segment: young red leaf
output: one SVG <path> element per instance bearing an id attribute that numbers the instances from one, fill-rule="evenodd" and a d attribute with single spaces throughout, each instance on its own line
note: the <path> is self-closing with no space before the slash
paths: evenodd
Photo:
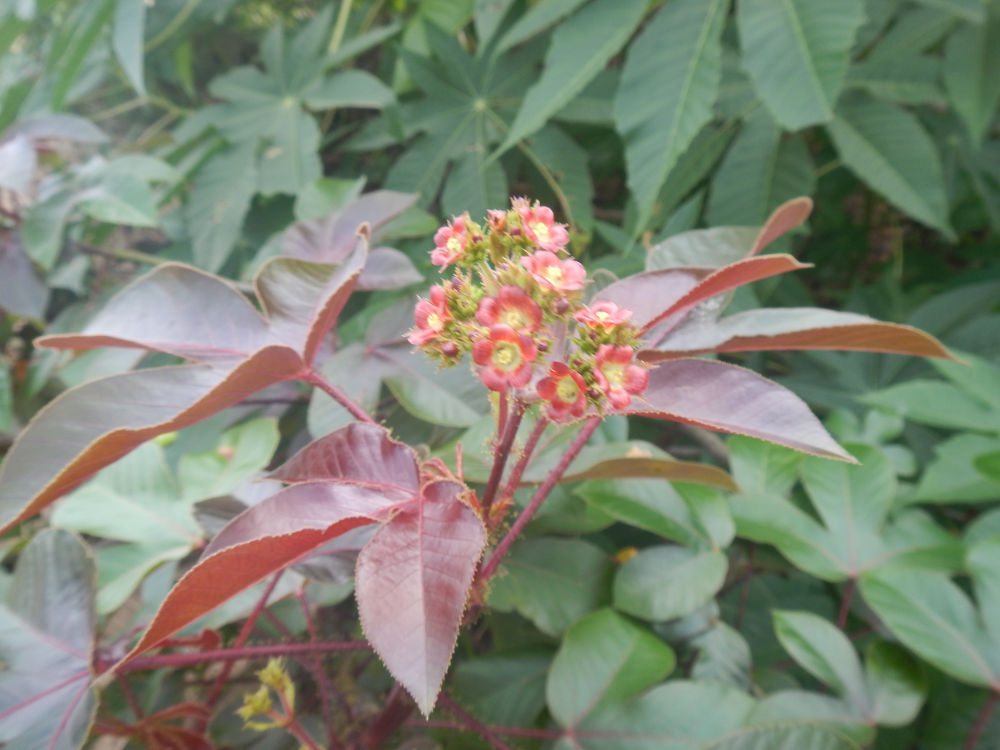
<path id="1" fill-rule="evenodd" d="M 664 362 L 650 371 L 649 384 L 642 396 L 634 398 L 626 413 L 662 418 L 722 432 L 751 436 L 815 455 L 856 462 L 829 434 L 803 401 L 791 391 L 749 370 L 716 361 L 697 359 L 679 359 Z"/>
<path id="2" fill-rule="evenodd" d="M 643 329 L 662 316 L 663 311 L 672 306 L 681 299 L 715 270 L 711 268 L 684 267 L 650 271 L 636 274 L 610 284 L 595 295 L 593 302 L 608 301 L 632 310 L 631 322 Z"/>
<path id="3" fill-rule="evenodd" d="M 759 253 L 762 249 L 787 232 L 801 225 L 810 215 L 813 205 L 812 199 L 805 197 L 798 197 L 785 202 L 774 210 L 761 229 L 747 256 L 753 256 Z"/>
<path id="4" fill-rule="evenodd" d="M 139 642 L 120 664 L 146 651 L 240 592 L 302 558 L 327 542 L 353 528 L 387 519 L 394 512 L 416 500 L 413 493 L 326 482 L 318 482 L 288 487 L 238 516 L 213 540 L 198 563 L 180 579 L 168 595 Z"/>
<path id="5" fill-rule="evenodd" d="M 465 488 L 453 482 L 437 482 L 426 486 L 418 504 L 402 510 L 377 532 L 358 557 L 356 581 L 356 595 L 364 632 L 391 673 L 411 694 L 425 716 L 431 712 L 450 662 L 473 576 L 486 542 L 485 530 L 479 518 L 459 497 Z"/>
<path id="6" fill-rule="evenodd" d="M 0 471 L 0 533 L 36 513 L 98 471 L 154 436 L 186 427 L 239 402 L 247 396 L 273 383 L 296 377 L 302 366 L 299 356 L 284 346 L 265 347 L 229 370 L 204 365 L 185 365 L 135 371 L 95 380 L 66 391 L 39 412 L 11 447 Z"/>
<path id="7" fill-rule="evenodd" d="M 656 348 L 642 351 L 639 355 L 642 360 L 649 362 L 710 352 L 818 349 L 872 351 L 955 359 L 935 337 L 910 326 L 881 322 L 863 315 L 815 308 L 778 308 L 751 310 L 708 322 L 685 323 L 672 330 Z"/>
<path id="8" fill-rule="evenodd" d="M 364 423 L 355 423 L 309 443 L 269 476 L 288 484 L 323 480 L 371 484 L 390 482 L 395 486 L 417 492 L 419 488 L 419 469 L 414 451 L 405 444 L 392 440 L 383 426 Z"/>
<path id="9" fill-rule="evenodd" d="M 698 284 L 667 306 L 656 316 L 642 326 L 642 331 L 648 331 L 661 322 L 673 316 L 685 313 L 698 304 L 718 295 L 749 283 L 773 276 L 810 267 L 810 264 L 802 264 L 790 255 L 778 254 L 742 259 L 716 270 L 701 280 Z"/>

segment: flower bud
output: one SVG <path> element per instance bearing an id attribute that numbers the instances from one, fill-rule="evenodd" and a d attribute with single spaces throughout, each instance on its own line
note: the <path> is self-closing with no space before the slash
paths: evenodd
<path id="1" fill-rule="evenodd" d="M 557 315 L 564 315 L 568 311 L 570 304 L 568 300 L 560 296 L 553 305 L 553 312 Z"/>
<path id="2" fill-rule="evenodd" d="M 549 343 L 544 340 L 540 340 L 536 342 L 536 347 L 539 353 L 543 353 L 549 350 Z"/>
<path id="3" fill-rule="evenodd" d="M 592 387 L 587 390 L 587 396 L 592 399 L 598 399 L 602 395 L 602 391 L 596 387 Z"/>
<path id="4" fill-rule="evenodd" d="M 444 356 L 449 357 L 456 357 L 459 353 L 459 348 L 455 342 L 451 341 L 446 341 L 441 344 L 441 351 Z"/>

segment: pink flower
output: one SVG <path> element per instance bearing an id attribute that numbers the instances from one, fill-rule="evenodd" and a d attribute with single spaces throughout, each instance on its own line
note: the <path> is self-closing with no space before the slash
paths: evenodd
<path id="1" fill-rule="evenodd" d="M 467 228 L 468 216 L 464 214 L 459 217 L 454 217 L 448 225 L 439 228 L 434 236 L 435 249 L 431 251 L 431 261 L 434 265 L 445 267 L 459 259 L 464 255 L 468 239 Z"/>
<path id="2" fill-rule="evenodd" d="M 529 208 L 525 199 L 515 199 L 511 204 L 521 217 L 523 224 L 525 235 L 541 249 L 556 252 L 562 251 L 570 239 L 565 225 L 556 223 L 551 209 L 536 202 L 533 206 Z"/>
<path id="3" fill-rule="evenodd" d="M 573 315 L 575 320 L 592 328 L 600 328 L 606 331 L 628 322 L 632 316 L 632 310 L 618 307 L 614 302 L 599 302 L 590 307 L 584 306 Z"/>
<path id="4" fill-rule="evenodd" d="M 475 363 L 482 366 L 481 379 L 489 389 L 502 392 L 506 390 L 508 386 L 521 387 L 527 384 L 531 378 L 534 362 L 537 356 L 537 350 L 532 340 L 528 335 L 519 333 L 509 326 L 500 324 L 491 327 L 487 338 L 480 338 L 473 346 L 472 355 Z"/>
<path id="5" fill-rule="evenodd" d="M 419 299 L 414 314 L 416 329 L 410 332 L 408 340 L 413 346 L 421 346 L 439 337 L 446 324 L 452 317 L 446 303 L 444 287 L 435 284 L 430 290 L 430 300 Z"/>
<path id="6" fill-rule="evenodd" d="M 579 373 L 571 370 L 564 362 L 554 362 L 549 368 L 549 376 L 539 381 L 537 388 L 538 393 L 541 398 L 548 402 L 546 408 L 547 416 L 554 421 L 561 421 L 582 416 L 587 406 L 585 381 Z"/>
<path id="7" fill-rule="evenodd" d="M 572 259 L 562 261 L 552 252 L 545 250 L 540 250 L 535 252 L 533 256 L 522 258 L 522 262 L 532 276 L 543 288 L 563 292 L 583 289 L 586 273 L 582 264 Z"/>
<path id="8" fill-rule="evenodd" d="M 623 409 L 631 402 L 631 395 L 642 393 L 648 385 L 648 370 L 632 364 L 633 348 L 626 346 L 614 346 L 605 344 L 599 347 L 596 357 L 596 364 L 594 374 L 598 386 L 606 395 L 614 408 Z"/>
<path id="9" fill-rule="evenodd" d="M 541 322 L 542 312 L 540 308 L 522 288 L 515 286 L 505 286 L 500 289 L 497 297 L 489 297 L 481 299 L 476 314 L 477 320 L 483 325 L 490 327 L 499 324 L 506 325 L 519 332 L 528 332 L 535 331 Z"/>

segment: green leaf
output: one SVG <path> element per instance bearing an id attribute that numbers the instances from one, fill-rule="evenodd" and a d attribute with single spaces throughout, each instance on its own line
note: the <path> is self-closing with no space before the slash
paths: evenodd
<path id="1" fill-rule="evenodd" d="M 1000 438 L 990 437 L 974 434 L 960 434 L 939 443 L 934 448 L 935 457 L 928 464 L 912 497 L 907 498 L 914 502 L 941 502 L 946 503 L 991 501 L 1000 499 L 1000 482 L 979 470 L 976 465 L 977 457 L 1000 450 Z"/>
<path id="2" fill-rule="evenodd" d="M 669 620 L 689 614 L 712 599 L 722 586 L 728 568 L 726 556 L 717 550 L 696 550 L 675 546 L 657 546 L 644 549 L 622 566 L 615 576 L 613 594 L 615 607 L 629 614 L 651 621 Z"/>
<path id="3" fill-rule="evenodd" d="M 935 369 L 974 397 L 986 402 L 992 408 L 1000 411 L 1000 366 L 979 356 L 963 353 L 963 361 L 934 363 Z"/>
<path id="4" fill-rule="evenodd" d="M 720 620 L 716 620 L 713 627 L 691 639 L 690 645 L 698 650 L 697 658 L 691 668 L 691 678 L 698 680 L 721 682 L 745 690 L 750 688 L 751 660 L 751 649 L 746 639 L 741 633 Z"/>
<path id="5" fill-rule="evenodd" d="M 867 61 L 873 64 L 890 63 L 920 54 L 937 45 L 952 29 L 956 23 L 956 18 L 935 8 L 905 8 L 899 13 L 890 29 L 869 54 Z"/>
<path id="6" fill-rule="evenodd" d="M 204 453 L 187 453 L 181 457 L 177 469 L 178 478 L 185 501 L 191 503 L 212 497 L 227 495 L 233 492 L 243 483 L 254 478 L 265 469 L 272 459 L 280 439 L 277 422 L 274 418 L 259 418 L 239 424 L 225 432 L 215 449 Z"/>
<path id="7" fill-rule="evenodd" d="M 843 84 L 856 31 L 865 18 L 862 0 L 739 0 L 737 16 L 744 64 L 763 100 L 778 122 L 787 130 L 797 130 L 807 126 L 831 121 L 835 103 Z"/>
<path id="8" fill-rule="evenodd" d="M 482 151 L 474 150 L 466 153 L 454 161 L 452 168 L 445 182 L 441 198 L 442 211 L 447 215 L 460 215 L 467 210 L 472 217 L 484 217 L 488 209 L 503 205 L 507 202 L 508 192 L 506 176 L 499 161 L 486 162 Z"/>
<path id="9" fill-rule="evenodd" d="M 113 22 L 112 45 L 125 73 L 133 87 L 141 96 L 145 96 L 143 51 L 145 27 L 146 3 L 133 0 L 116 0 Z"/>
<path id="10" fill-rule="evenodd" d="M 851 705 L 863 715 L 870 718 L 872 700 L 859 659 L 852 645 L 845 635 L 827 620 L 809 612 L 779 610 L 773 612 L 774 626 L 778 638 L 784 648 L 800 666 L 848 700 Z"/>
<path id="11" fill-rule="evenodd" d="M 933 142 L 913 115 L 891 104 L 861 97 L 853 97 L 838 106 L 836 117 L 826 126 L 843 162 L 864 181 L 893 204 L 916 219 L 943 232 L 948 237 L 954 236 L 948 220 L 949 211 L 940 159 Z"/>
<path id="12" fill-rule="evenodd" d="M 610 609 L 602 609 L 587 616 L 572 625 L 566 632 L 547 679 L 546 692 L 550 712 L 559 724 L 566 728 L 575 726 L 603 704 L 619 703 L 634 697 L 661 680 L 674 669 L 675 659 L 673 651 L 648 629 L 635 624 Z"/>
<path id="13" fill-rule="evenodd" d="M 551 661 L 550 653 L 493 653 L 484 657 L 467 660 L 457 664 L 449 680 L 450 688 L 468 709 L 481 721 L 503 726 L 530 726 L 545 707 L 545 692 L 546 678 Z"/>
<path id="14" fill-rule="evenodd" d="M 203 269 L 214 272 L 224 264 L 237 240 L 257 185 L 255 144 L 246 142 L 228 148 L 213 157 L 196 175 L 186 209 L 186 217 L 192 232 L 192 250 L 196 263 Z"/>
<path id="15" fill-rule="evenodd" d="M 976 148 L 980 146 L 985 135 L 996 118 L 997 105 L 1000 101 L 1000 77 L 996 73 L 1000 68 L 1000 13 L 985 23 L 965 24 L 950 36 L 945 48 L 943 75 L 945 86 L 952 104 L 962 119 Z"/>
<path id="16" fill-rule="evenodd" d="M 502 153 L 537 130 L 585 87 L 620 49 L 628 39 L 644 14 L 647 3 L 643 0 L 594 0 L 556 28 L 546 57 L 543 71 L 537 82 L 528 89 L 517 115 L 497 153 Z"/>
<path id="17" fill-rule="evenodd" d="M 58 111 L 63 108 L 72 87 L 83 71 L 85 59 L 100 37 L 104 27 L 112 15 L 114 9 L 112 0 L 99 0 L 95 2 L 76 5 L 75 14 L 62 24 L 68 35 L 53 45 L 53 50 L 49 62 L 49 70 L 55 80 L 52 86 L 50 103 L 52 110 Z"/>
<path id="18" fill-rule="evenodd" d="M 736 137 L 714 175 L 706 218 L 708 224 L 725 226 L 740 225 L 762 225 L 774 209 L 792 198 L 811 195 L 815 188 L 815 175 L 811 157 L 804 140 L 796 137 L 783 138 L 781 130 L 764 108 L 759 108 L 751 117 Z"/>
<path id="19" fill-rule="evenodd" d="M 728 3 L 721 0 L 674 0 L 663 7 L 629 48 L 614 106 L 616 128 L 625 141 L 625 154 L 629 187 L 638 207 L 637 229 L 643 229 L 653 211 L 655 201 L 671 169 L 709 119 L 718 93 L 722 67 L 721 35 Z"/>
<path id="20" fill-rule="evenodd" d="M 673 217 L 674 212 L 679 210 L 679 204 L 710 173 L 733 139 L 737 131 L 734 121 L 724 126 L 707 125 L 698 133 L 670 170 L 657 198 L 653 221 L 655 226 L 660 215 Z M 661 229 L 660 238 L 670 236 Z M 682 231 L 693 229 L 694 225 L 685 227 Z"/>
<path id="21" fill-rule="evenodd" d="M 588 153 L 561 129 L 553 125 L 548 125 L 534 134 L 527 146 L 559 186 L 569 205 L 571 215 L 566 217 L 570 224 L 584 231 L 592 231 L 594 222 L 593 205 L 594 188 L 588 165 Z"/>
<path id="22" fill-rule="evenodd" d="M 48 198 L 32 205 L 28 212 L 21 230 L 22 243 L 29 257 L 43 269 L 50 269 L 54 264 L 63 248 L 63 230 L 74 206 L 74 196 L 68 191 L 60 191 Z"/>
<path id="23" fill-rule="evenodd" d="M 805 748 L 812 750 L 858 750 L 861 746 L 837 730 L 808 721 L 796 726 L 787 721 L 781 721 L 776 726 L 744 727 L 716 741 L 703 745 L 701 750 L 801 750 Z"/>
<path id="24" fill-rule="evenodd" d="M 0 707 L 0 743 L 9 748 L 47 748 L 51 750 L 77 750 L 87 740 L 97 707 L 96 693 L 91 686 L 91 658 L 95 634 L 94 587 L 94 563 L 84 546 L 74 534 L 61 530 L 47 529 L 40 531 L 21 552 L 14 575 L 6 594 L 6 606 L 0 606 Z"/>
<path id="25" fill-rule="evenodd" d="M 749 254 L 758 236 L 758 229 L 749 227 L 719 227 L 710 229 L 697 229 L 675 235 L 649 249 L 646 261 L 646 270 L 650 271 L 681 267 L 704 268 L 719 268 L 742 259 Z"/>
<path id="26" fill-rule="evenodd" d="M 833 733 L 845 745 L 832 746 L 852 748 L 864 747 L 873 740 L 875 734 L 872 727 L 864 723 L 864 718 L 856 712 L 844 701 L 836 697 L 795 689 L 783 689 L 769 695 L 760 701 L 754 709 L 747 724 L 747 729 L 761 729 L 770 728 L 781 736 L 781 729 L 785 728 L 791 731 L 790 737 L 796 737 L 798 732 L 817 733 L 813 740 L 819 743 L 821 739 L 830 740 L 829 733 Z M 804 747 L 813 748 L 811 742 L 807 742 Z M 746 735 L 748 742 L 755 735 Z M 763 745 L 769 750 L 771 745 Z"/>
<path id="27" fill-rule="evenodd" d="M 973 464 L 976 470 L 992 481 L 1000 483 L 1000 450 L 994 450 L 975 457 Z"/>
<path id="28" fill-rule="evenodd" d="M 887 60 L 869 60 L 852 66 L 848 73 L 846 84 L 847 88 L 856 88 L 865 90 L 876 97 L 902 104 L 943 104 L 946 98 L 938 83 L 941 71 L 940 59 L 922 55 L 911 55 Z"/>
<path id="29" fill-rule="evenodd" d="M 928 680 L 922 665 L 907 651 L 897 644 L 879 640 L 868 645 L 865 656 L 867 681 L 871 693 L 875 720 L 882 726 L 903 726 L 911 722 L 916 716 L 924 702 L 928 689 Z"/>
<path id="30" fill-rule="evenodd" d="M 82 211 L 96 220 L 110 223 L 144 227 L 153 227 L 159 224 L 154 197 L 146 183 L 141 179 L 132 175 L 116 173 L 106 174 L 98 185 L 81 192 L 76 197 Z"/>
<path id="31" fill-rule="evenodd" d="M 921 4 L 933 8 L 940 9 L 974 23 L 983 23 L 985 11 L 983 0 L 915 0 Z"/>
<path id="32" fill-rule="evenodd" d="M 467 370 L 460 367 L 442 370 L 428 358 L 422 355 L 414 355 L 410 346 L 406 343 L 393 347 L 386 347 L 380 350 L 380 356 L 387 366 L 383 376 L 385 383 L 406 410 L 415 416 L 431 423 L 449 426 L 466 427 L 478 421 L 488 410 L 486 397 L 480 381 Z"/>
<path id="33" fill-rule="evenodd" d="M 488 603 L 490 607 L 503 611 L 515 610 L 530 620 L 545 634 L 557 636 L 582 617 L 607 602 L 611 565 L 607 555 L 594 545 L 581 540 L 549 538 L 536 538 L 522 541 L 515 545 L 502 563 L 503 574 L 495 579 L 489 592 Z"/>
<path id="34" fill-rule="evenodd" d="M 272 135 L 266 139 L 258 162 L 257 191 L 267 196 L 279 193 L 297 194 L 303 187 L 319 178 L 323 172 L 319 156 L 321 134 L 313 116 L 303 112 L 296 106 L 287 106 L 268 115 L 274 127 Z"/>
<path id="35" fill-rule="evenodd" d="M 340 107 L 347 107 L 381 109 L 395 102 L 395 96 L 390 88 L 378 78 L 364 70 L 348 70 L 336 73 L 325 79 L 315 79 L 313 84 L 302 91 L 301 96 L 307 105 L 315 109 L 326 109 Z"/>
<path id="36" fill-rule="evenodd" d="M 797 480 L 798 469 L 805 457 L 799 452 L 768 442 L 742 436 L 730 436 L 727 440 L 731 473 L 744 494 L 757 493 L 769 493 L 780 495 L 786 494 Z"/>
<path id="37" fill-rule="evenodd" d="M 995 645 L 1000 646 L 1000 571 L 997 566 L 998 554 L 1000 550 L 1000 534 L 995 534 L 971 545 L 967 550 L 966 561 L 972 578 L 976 596 L 985 626 Z"/>
<path id="38" fill-rule="evenodd" d="M 982 432 L 996 432 L 1000 417 L 1000 410 L 975 395 L 954 385 L 934 380 L 914 379 L 864 397 L 864 403 L 890 411 L 908 420 L 937 427 Z"/>
<path id="39" fill-rule="evenodd" d="M 541 32 L 561 19 L 583 4 L 587 0 L 540 0 L 528 8 L 506 32 L 497 45 L 498 54 L 520 43 Z"/>
<path id="40" fill-rule="evenodd" d="M 944 575 L 892 566 L 862 576 L 860 588 L 865 600 L 895 636 L 922 658 L 958 680 L 983 687 L 1000 688 L 1000 647 L 983 628 L 982 619 L 965 593 Z"/>

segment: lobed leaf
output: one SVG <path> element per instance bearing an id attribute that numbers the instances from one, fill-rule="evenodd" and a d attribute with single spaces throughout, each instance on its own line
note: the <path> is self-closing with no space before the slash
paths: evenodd
<path id="1" fill-rule="evenodd" d="M 473 576 L 486 543 L 486 532 L 478 515 L 460 499 L 465 487 L 453 482 L 436 482 L 424 487 L 417 502 L 403 508 L 378 530 L 359 555 L 356 576 L 356 593 L 360 618 L 365 634 L 391 673 L 410 693 L 425 716 L 430 714 L 451 660 Z"/>

